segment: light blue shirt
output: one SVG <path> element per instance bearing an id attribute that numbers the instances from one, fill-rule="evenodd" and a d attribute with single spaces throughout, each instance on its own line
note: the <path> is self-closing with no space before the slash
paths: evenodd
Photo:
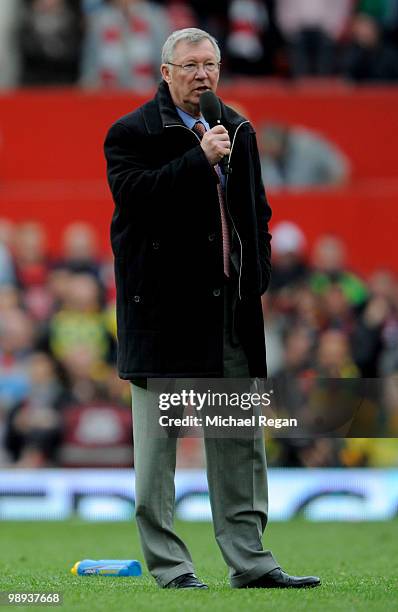
<path id="1" fill-rule="evenodd" d="M 194 125 L 199 121 L 205 126 L 207 132 L 211 128 L 202 115 L 198 118 L 196 118 L 190 115 L 178 107 L 176 107 L 176 109 L 180 117 L 184 123 L 189 129 L 193 129 Z"/>
<path id="2" fill-rule="evenodd" d="M 203 124 L 207 132 L 210 128 L 210 126 L 207 122 L 202 115 L 198 118 L 193 117 L 178 107 L 176 107 L 177 112 L 184 123 L 188 128 L 192 130 L 195 124 L 199 121 Z M 221 182 L 222 188 L 225 189 L 225 175 L 220 172 L 218 172 Z"/>

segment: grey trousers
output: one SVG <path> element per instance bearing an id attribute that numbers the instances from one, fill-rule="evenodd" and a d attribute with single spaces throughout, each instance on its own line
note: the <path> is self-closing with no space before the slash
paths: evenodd
<path id="1" fill-rule="evenodd" d="M 268 505 L 266 461 L 263 438 L 205 438 L 205 446 L 209 491 L 215 537 L 229 570 L 231 587 L 240 587 L 279 566 L 269 551 L 263 549 L 262 536 L 266 526 Z M 131 384 L 132 396 L 135 471 L 136 519 L 145 560 L 150 572 L 160 586 L 164 586 L 178 576 L 185 573 L 194 573 L 194 566 L 188 549 L 173 529 L 175 500 L 174 480 L 176 461 L 177 438 L 157 438 L 153 436 L 158 413 L 151 408 L 151 392 L 135 384 Z M 224 359 L 224 377 L 249 377 L 246 357 L 241 347 L 232 341 L 231 330 L 232 295 L 229 286 L 225 300 Z"/>

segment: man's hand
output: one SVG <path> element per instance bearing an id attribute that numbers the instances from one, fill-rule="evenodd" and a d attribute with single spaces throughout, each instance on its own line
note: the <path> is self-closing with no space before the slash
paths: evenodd
<path id="1" fill-rule="evenodd" d="M 221 125 L 217 125 L 205 133 L 201 141 L 201 146 L 210 164 L 213 166 L 220 162 L 225 155 L 229 155 L 231 145 L 228 133 L 225 127 Z"/>

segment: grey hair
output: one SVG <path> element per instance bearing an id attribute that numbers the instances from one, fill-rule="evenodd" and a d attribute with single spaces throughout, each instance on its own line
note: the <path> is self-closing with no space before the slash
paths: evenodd
<path id="1" fill-rule="evenodd" d="M 201 42 L 203 40 L 209 40 L 213 45 L 216 55 L 217 62 L 220 62 L 221 58 L 221 53 L 216 39 L 206 31 L 196 28 L 184 28 L 186 29 L 176 30 L 170 35 L 164 44 L 162 51 L 162 63 L 165 64 L 173 61 L 175 46 L 181 41 L 185 41 L 189 43 L 194 44 Z"/>

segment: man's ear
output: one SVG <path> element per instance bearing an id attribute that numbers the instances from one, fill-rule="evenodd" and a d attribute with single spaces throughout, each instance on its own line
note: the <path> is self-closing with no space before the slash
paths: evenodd
<path id="1" fill-rule="evenodd" d="M 171 81 L 171 72 L 170 68 L 168 64 L 162 64 L 160 68 L 160 71 L 163 78 L 167 83 L 170 83 Z"/>

